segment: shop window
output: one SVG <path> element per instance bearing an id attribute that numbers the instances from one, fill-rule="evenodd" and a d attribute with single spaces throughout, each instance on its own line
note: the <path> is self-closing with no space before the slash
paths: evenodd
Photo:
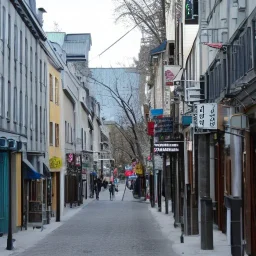
<path id="1" fill-rule="evenodd" d="M 41 180 L 33 180 L 29 182 L 29 207 L 28 222 L 31 223 L 36 223 L 45 224 L 45 217 L 46 207 L 45 200 L 46 202 L 45 196 L 46 192 L 46 188 L 43 181 Z"/>

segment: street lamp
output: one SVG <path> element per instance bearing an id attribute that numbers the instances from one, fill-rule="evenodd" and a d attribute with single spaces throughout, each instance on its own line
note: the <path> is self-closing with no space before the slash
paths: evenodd
<path id="1" fill-rule="evenodd" d="M 9 200 L 8 219 L 8 230 L 7 245 L 6 249 L 8 250 L 12 250 L 13 248 L 12 228 L 12 186 L 11 163 L 11 154 L 20 150 L 22 145 L 22 143 L 20 142 L 18 142 L 12 139 L 8 139 L 4 137 L 1 137 L 0 140 L 0 149 L 4 150 L 3 151 L 8 153 L 9 161 L 9 165 L 8 169 L 9 175 Z"/>

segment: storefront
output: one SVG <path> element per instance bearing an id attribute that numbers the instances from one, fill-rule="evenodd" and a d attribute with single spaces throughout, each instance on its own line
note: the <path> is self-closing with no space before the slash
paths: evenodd
<path id="1" fill-rule="evenodd" d="M 67 205 L 66 204 L 70 204 L 70 207 L 76 206 L 81 204 L 83 200 L 82 199 L 82 172 L 81 155 L 71 153 L 66 155 L 66 166 L 65 185 L 65 206 Z"/>
<path id="2" fill-rule="evenodd" d="M 23 221 L 22 225 L 26 230 L 28 226 L 33 226 L 33 228 L 37 227 L 41 227 L 43 230 L 43 226 L 50 223 L 51 207 L 51 178 L 49 170 L 45 164 L 43 164 L 44 175 L 37 171 L 31 163 L 26 159 L 22 159 L 22 188 L 23 194 L 22 198 L 23 204 L 22 211 Z"/>

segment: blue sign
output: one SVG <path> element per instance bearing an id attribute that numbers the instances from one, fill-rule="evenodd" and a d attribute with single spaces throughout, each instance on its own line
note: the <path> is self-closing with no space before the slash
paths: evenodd
<path id="1" fill-rule="evenodd" d="M 182 116 L 182 125 L 185 126 L 189 126 L 192 122 L 192 116 Z"/>
<path id="2" fill-rule="evenodd" d="M 163 115 L 163 109 L 153 109 L 149 110 L 151 111 L 151 116 L 158 116 Z"/>

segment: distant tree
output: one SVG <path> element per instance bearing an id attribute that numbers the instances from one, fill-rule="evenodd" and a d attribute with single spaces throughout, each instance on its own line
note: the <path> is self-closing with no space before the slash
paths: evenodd
<path id="1" fill-rule="evenodd" d="M 113 0 L 116 5 L 115 12 L 116 22 L 120 21 L 124 23 L 131 23 L 137 25 L 141 30 L 145 38 L 149 38 L 153 41 L 160 43 L 166 39 L 166 24 L 165 15 L 170 5 L 169 1 L 163 0 Z"/>
<path id="2" fill-rule="evenodd" d="M 149 142 L 145 130 L 145 125 L 140 110 L 140 104 L 138 98 L 138 92 L 133 89 L 132 85 L 131 85 L 129 94 L 127 91 L 126 97 L 122 96 L 119 90 L 121 86 L 116 79 L 116 83 L 114 87 L 103 83 L 94 78 L 95 77 L 90 76 L 89 79 L 95 82 L 95 84 L 107 89 L 110 95 L 114 100 L 121 111 L 122 115 L 120 115 L 119 122 L 116 126 L 115 130 L 118 130 L 119 134 L 122 134 L 122 139 L 120 140 L 120 144 L 117 140 L 117 145 L 112 145 L 117 151 L 118 149 L 131 158 L 137 158 L 142 165 L 145 171 L 145 150 L 149 148 Z M 117 132 L 115 132 L 113 136 L 117 136 Z"/>

